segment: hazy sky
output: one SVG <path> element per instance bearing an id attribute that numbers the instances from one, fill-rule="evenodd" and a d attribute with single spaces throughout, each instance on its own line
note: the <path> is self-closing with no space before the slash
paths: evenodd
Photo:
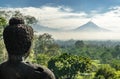
<path id="1" fill-rule="evenodd" d="M 117 32 L 120 32 L 120 0 L 1 0 L 0 3 L 1 10 L 3 9 L 7 10 L 11 9 L 12 10 L 19 10 L 26 15 L 31 15 L 36 17 L 39 21 L 39 23 L 40 25 L 54 28 L 69 29 L 73 29 L 78 27 L 86 23 L 91 20 L 95 23 L 101 27 Z"/>

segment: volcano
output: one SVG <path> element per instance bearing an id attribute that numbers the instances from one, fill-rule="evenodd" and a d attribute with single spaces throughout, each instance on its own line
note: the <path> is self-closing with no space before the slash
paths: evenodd
<path id="1" fill-rule="evenodd" d="M 102 28 L 91 21 L 89 21 L 89 22 L 75 29 L 74 30 L 74 31 L 85 32 L 110 32 L 110 30 Z"/>

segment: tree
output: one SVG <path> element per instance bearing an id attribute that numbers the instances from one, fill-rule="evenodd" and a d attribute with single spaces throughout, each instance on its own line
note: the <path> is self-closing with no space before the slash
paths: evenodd
<path id="1" fill-rule="evenodd" d="M 56 55 L 60 53 L 59 46 L 56 44 L 55 44 L 54 40 L 50 34 L 46 33 L 42 34 L 44 35 L 39 35 L 39 36 L 36 42 L 35 43 L 35 48 L 34 49 L 36 53 L 43 53 L 46 54 L 44 53 L 51 55 Z"/>
<path id="2" fill-rule="evenodd" d="M 78 72 L 83 73 L 90 73 L 88 72 L 92 71 L 92 67 L 91 60 L 88 58 L 86 58 L 78 56 L 72 55 L 65 53 L 57 57 L 51 59 L 48 63 L 48 67 L 53 70 L 53 71 L 56 75 L 58 77 L 61 79 L 69 78 L 74 79 L 75 77 L 78 73 Z"/>
<path id="3" fill-rule="evenodd" d="M 4 27 L 7 25 L 7 21 L 4 17 L 0 16 L 0 38 L 2 38 L 2 35 Z"/>
<path id="4" fill-rule="evenodd" d="M 12 17 L 23 17 L 21 18 L 25 19 L 26 24 L 31 24 L 29 25 L 37 23 L 37 19 L 35 17 L 28 15 L 24 15 L 19 11 L 14 11 L 14 15 L 13 13 Z"/>
<path id="5" fill-rule="evenodd" d="M 111 67 L 115 68 L 115 69 L 120 71 L 120 60 L 115 59 L 113 60 L 111 61 L 113 62 L 110 62 Z"/>
<path id="6" fill-rule="evenodd" d="M 28 15 L 27 15 L 25 16 L 24 17 L 24 18 L 27 24 L 34 24 L 38 22 L 36 18 L 32 16 Z"/>
<path id="7" fill-rule="evenodd" d="M 0 16 L 0 26 L 4 27 L 7 23 L 7 21 L 4 17 Z"/>
<path id="8" fill-rule="evenodd" d="M 80 48 L 84 46 L 84 42 L 81 40 L 79 40 L 75 42 L 75 46 L 78 48 Z"/>
<path id="9" fill-rule="evenodd" d="M 7 25 L 7 22 L 5 18 L 1 16 L 0 17 L 0 36 L 1 38 L 4 27 Z"/>
<path id="10" fill-rule="evenodd" d="M 3 40 L 0 40 L 0 63 L 6 60 L 7 56 L 4 43 Z"/>
<path id="11" fill-rule="evenodd" d="M 1 16 L 0 17 L 0 62 L 4 61 L 6 57 L 6 53 L 5 48 L 2 37 L 3 30 L 4 28 L 7 24 L 7 22 L 5 18 Z"/>
<path id="12" fill-rule="evenodd" d="M 13 11 L 9 10 L 10 11 L 6 11 L 2 10 L 4 11 L 0 11 L 0 15 L 4 17 L 8 20 L 12 17 L 20 17 L 24 19 L 27 25 L 28 24 L 29 25 L 34 24 L 38 22 L 36 18 L 34 16 L 26 15 L 25 15 L 18 10 Z"/>
<path id="13" fill-rule="evenodd" d="M 111 53 L 109 52 L 104 52 L 101 56 L 102 63 L 107 63 L 111 62 L 111 61 L 113 58 Z"/>
<path id="14" fill-rule="evenodd" d="M 99 68 L 95 75 L 95 78 L 93 79 L 118 79 L 116 78 L 115 69 L 108 65 L 102 65 L 100 69 Z"/>
<path id="15" fill-rule="evenodd" d="M 19 17 L 23 18 L 24 17 L 22 13 L 19 11 L 14 11 L 14 15 L 13 13 L 12 17 Z"/>
<path id="16" fill-rule="evenodd" d="M 44 54 L 37 54 L 36 57 L 36 63 L 47 67 L 48 66 L 48 62 L 50 59 L 50 57 L 48 55 Z"/>
<path id="17" fill-rule="evenodd" d="M 116 50 L 112 53 L 114 57 L 114 58 L 119 59 L 120 59 L 120 52 L 119 54 L 120 50 L 120 45 L 117 45 L 113 48 Z"/>

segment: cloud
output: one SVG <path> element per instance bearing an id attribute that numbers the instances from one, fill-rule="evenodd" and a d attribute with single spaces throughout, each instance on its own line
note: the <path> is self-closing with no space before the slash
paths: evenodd
<path id="1" fill-rule="evenodd" d="M 61 7 L 50 7 L 44 6 L 46 7 L 36 8 L 30 7 L 25 9 L 27 10 L 21 12 L 25 13 L 23 14 L 28 14 L 36 17 L 39 21 L 41 25 L 50 27 L 55 28 L 73 28 L 77 27 L 86 22 L 88 18 L 83 17 L 86 16 L 86 13 L 76 13 L 72 12 L 72 9 L 66 8 L 59 6 Z M 25 12 L 26 11 L 28 12 Z"/>
<path id="2" fill-rule="evenodd" d="M 76 13 L 70 8 L 62 6 L 54 7 L 46 6 L 41 7 L 37 8 L 33 7 L 17 8 L 3 8 L 1 9 L 8 10 L 18 10 L 22 12 L 22 13 L 26 15 L 30 15 L 36 17 L 39 21 L 40 25 L 41 25 L 54 28 L 66 28 L 67 30 L 67 28 L 71 29 L 69 28 L 74 28 L 78 27 L 83 24 L 87 22 L 89 19 L 90 18 L 86 18 L 87 14 L 83 12 Z"/>
<path id="3" fill-rule="evenodd" d="M 107 28 L 114 31 L 120 31 L 120 7 L 114 7 L 109 9 L 111 10 L 107 12 L 102 14 L 97 14 L 94 16 L 93 17 L 93 21 L 102 27 Z"/>
<path id="4" fill-rule="evenodd" d="M 30 7 L 18 8 L 0 8 L 0 9 L 9 10 L 20 10 L 23 14 L 28 15 L 30 15 L 36 17 L 38 20 L 40 25 L 54 28 L 71 29 L 76 28 L 86 23 L 91 20 L 92 17 L 92 21 L 96 23 L 98 25 L 104 28 L 109 29 L 115 31 L 120 31 L 120 6 L 109 8 L 109 11 L 104 13 L 99 13 L 99 9 L 98 11 L 91 11 L 91 13 L 79 12 L 78 11 L 76 12 L 72 9 L 68 7 L 63 6 L 53 7 L 47 6 L 43 6 L 38 8 L 34 7 Z"/>

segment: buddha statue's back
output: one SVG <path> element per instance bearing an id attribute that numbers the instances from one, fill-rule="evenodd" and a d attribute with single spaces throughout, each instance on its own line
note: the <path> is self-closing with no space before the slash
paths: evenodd
<path id="1" fill-rule="evenodd" d="M 28 57 L 30 49 L 33 39 L 33 29 L 31 27 L 24 24 L 24 20 L 20 19 L 22 18 L 15 17 L 13 18 L 11 18 L 9 22 L 9 25 L 4 29 L 3 36 L 4 41 L 6 49 L 7 49 L 8 55 L 8 59 L 7 61 L 2 63 L 1 65 L 0 63 L 0 79 L 55 79 L 55 77 L 52 71 L 51 71 L 47 68 L 43 67 L 39 65 L 36 65 L 24 62 L 23 59 L 26 59 L 24 58 Z"/>

